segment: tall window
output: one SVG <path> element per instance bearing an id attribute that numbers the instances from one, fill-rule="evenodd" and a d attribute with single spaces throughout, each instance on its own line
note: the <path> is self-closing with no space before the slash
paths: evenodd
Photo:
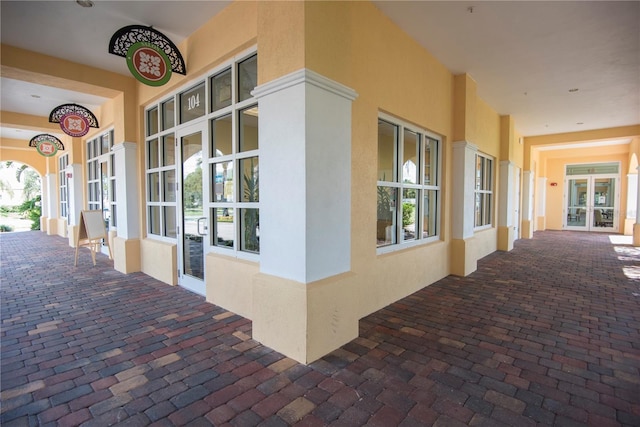
<path id="1" fill-rule="evenodd" d="M 439 220 L 441 193 L 440 185 L 441 143 L 440 138 L 424 130 L 394 118 L 383 116 L 378 120 L 378 148 L 377 219 L 376 234 L 378 247 L 413 244 L 435 240 L 439 234 Z"/>
<path id="2" fill-rule="evenodd" d="M 475 227 L 483 227 L 492 225 L 493 203 L 493 159 L 482 154 L 476 154 L 475 183 Z"/>
<path id="3" fill-rule="evenodd" d="M 65 169 L 67 168 L 69 161 L 69 154 L 65 154 L 60 156 L 58 160 L 58 167 L 60 198 L 59 213 L 61 218 L 68 218 L 68 180 Z"/>
<path id="4" fill-rule="evenodd" d="M 148 222 L 148 232 L 153 235 L 175 238 L 177 237 L 177 221 L 176 212 L 177 208 L 176 187 L 176 142 L 174 132 L 169 132 L 148 140 L 146 144 L 147 192 L 146 191 Z M 157 124 L 158 109 L 154 108 L 148 112 L 148 116 L 154 116 Z M 172 104 L 165 102 L 162 109 L 167 106 Z M 167 122 L 167 118 L 163 118 L 163 123 Z M 170 113 L 173 114 L 173 108 Z"/>
<path id="5" fill-rule="evenodd" d="M 210 174 L 213 182 L 211 188 L 211 217 L 213 221 L 213 231 L 210 245 L 224 249 L 253 253 L 259 253 L 259 168 L 258 107 L 251 93 L 257 83 L 257 56 L 254 55 L 238 63 L 234 71 L 230 68 L 223 70 L 210 78 L 213 114 L 210 123 L 210 156 L 209 160 Z M 238 83 L 233 82 L 234 75 Z"/>
<path id="6" fill-rule="evenodd" d="M 115 168 L 114 155 L 111 151 L 113 144 L 113 129 L 91 140 L 87 141 L 87 181 L 88 209 L 93 210 L 102 210 L 106 228 L 116 227 L 116 204 L 115 181 Z"/>
<path id="7" fill-rule="evenodd" d="M 149 234 L 172 239 L 176 238 L 177 209 L 176 190 L 179 180 L 176 174 L 176 134 L 183 124 L 194 124 L 206 121 L 208 125 L 208 145 L 202 167 L 208 168 L 210 182 L 205 184 L 204 202 L 206 206 L 209 222 L 209 245 L 219 251 L 259 253 L 259 175 L 258 104 L 251 94 L 257 83 L 257 54 L 250 54 L 212 72 L 205 80 L 197 82 L 185 90 L 149 108 L 146 113 L 146 143 L 147 213 Z"/>

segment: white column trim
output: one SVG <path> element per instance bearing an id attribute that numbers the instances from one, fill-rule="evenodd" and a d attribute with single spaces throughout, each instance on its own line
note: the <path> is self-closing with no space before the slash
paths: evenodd
<path id="1" fill-rule="evenodd" d="M 459 141 L 452 144 L 453 151 L 452 168 L 453 172 L 452 185 L 453 194 L 452 233 L 454 239 L 466 239 L 474 236 L 474 209 L 475 157 L 479 148 L 475 145 L 466 141 Z"/>
<path id="2" fill-rule="evenodd" d="M 514 197 L 514 193 L 513 189 L 514 185 L 514 169 L 515 163 L 509 160 L 504 160 L 499 163 L 500 171 L 499 187 L 498 208 L 498 225 L 504 227 L 510 227 L 513 225 Z"/>
<path id="3" fill-rule="evenodd" d="M 293 86 L 304 83 L 310 84 L 339 96 L 343 97 L 351 101 L 355 100 L 358 95 L 354 90 L 342 84 L 325 77 L 311 70 L 304 68 L 286 75 L 264 84 L 256 87 L 252 92 L 253 96 L 258 99 L 276 92 L 281 91 Z"/>
<path id="4" fill-rule="evenodd" d="M 534 191 L 533 171 L 524 171 L 523 176 L 523 201 L 522 208 L 523 220 L 529 221 L 533 221 L 533 208 L 534 210 L 533 201 Z"/>
<path id="5" fill-rule="evenodd" d="M 138 144 L 127 142 L 124 142 L 114 145 L 111 149 L 114 154 L 114 159 L 116 171 L 115 183 L 116 191 L 116 228 L 118 236 L 125 239 L 134 239 L 140 237 L 139 207 L 137 161 Z"/>

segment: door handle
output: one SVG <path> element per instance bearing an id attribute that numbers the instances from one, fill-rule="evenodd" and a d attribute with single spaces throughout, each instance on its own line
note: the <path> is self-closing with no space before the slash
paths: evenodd
<path id="1" fill-rule="evenodd" d="M 207 218 L 205 217 L 201 217 L 197 219 L 197 233 L 201 236 L 205 236 L 209 233 L 206 232 L 208 231 Z M 204 226 L 204 232 L 201 232 L 201 222 L 205 221 Z"/>

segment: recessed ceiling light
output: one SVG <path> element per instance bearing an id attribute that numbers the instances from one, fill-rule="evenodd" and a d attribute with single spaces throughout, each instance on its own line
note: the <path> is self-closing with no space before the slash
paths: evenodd
<path id="1" fill-rule="evenodd" d="M 572 88 L 568 90 L 570 93 L 576 92 L 580 90 L 577 88 Z"/>
<path id="2" fill-rule="evenodd" d="M 76 3 L 83 7 L 89 8 L 94 6 L 94 4 L 92 0 L 76 0 Z"/>
<path id="3" fill-rule="evenodd" d="M 41 96 L 33 94 L 32 93 L 31 97 L 34 98 L 38 99 L 42 97 Z"/>
<path id="4" fill-rule="evenodd" d="M 585 123 L 581 122 L 577 122 L 576 125 L 582 125 Z"/>

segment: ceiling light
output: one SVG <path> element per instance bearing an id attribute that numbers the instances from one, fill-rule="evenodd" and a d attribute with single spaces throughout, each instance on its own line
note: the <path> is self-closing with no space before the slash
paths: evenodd
<path id="1" fill-rule="evenodd" d="M 580 89 L 576 88 L 574 88 L 567 90 L 571 93 L 576 92 Z"/>
<path id="2" fill-rule="evenodd" d="M 89 8 L 94 6 L 94 4 L 92 0 L 76 0 L 76 3 L 83 7 Z"/>
<path id="3" fill-rule="evenodd" d="M 585 123 L 581 122 L 577 122 L 576 125 L 582 125 Z"/>
<path id="4" fill-rule="evenodd" d="M 31 97 L 34 98 L 38 99 L 42 97 L 41 96 L 33 94 L 32 93 Z"/>

